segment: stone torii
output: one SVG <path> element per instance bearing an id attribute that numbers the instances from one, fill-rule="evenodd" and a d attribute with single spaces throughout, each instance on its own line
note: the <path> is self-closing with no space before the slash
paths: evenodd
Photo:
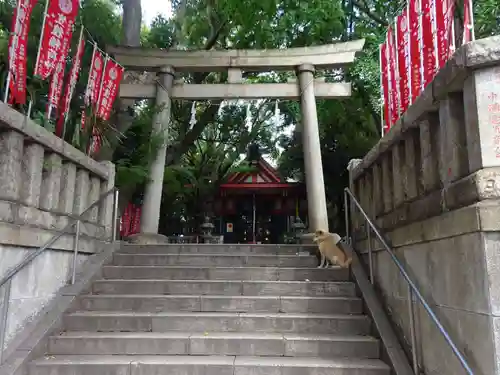
<path id="1" fill-rule="evenodd" d="M 118 46 L 108 48 L 108 52 L 128 70 L 120 87 L 120 97 L 124 99 L 156 99 L 156 103 L 162 110 L 154 116 L 153 132 L 166 134 L 170 120 L 171 100 L 177 99 L 192 100 L 207 100 L 256 99 L 268 98 L 281 99 L 300 99 L 302 114 L 302 137 L 305 167 L 309 222 L 309 230 L 323 229 L 328 231 L 328 221 L 316 103 L 316 98 L 342 98 L 351 96 L 351 83 L 328 83 L 314 77 L 314 70 L 343 68 L 354 61 L 356 53 L 363 49 L 364 39 L 350 42 L 308 47 L 292 48 L 284 50 L 237 50 L 185 51 Z M 152 164 L 150 180 L 146 186 L 141 227 L 141 236 L 153 239 L 158 233 L 161 199 L 167 146 L 166 141 L 159 149 L 156 158 Z M 217 72 L 228 71 L 228 82 L 221 84 L 186 84 L 174 79 L 175 72 Z M 296 71 L 299 80 L 292 80 L 287 83 L 243 83 L 242 72 L 264 72 L 277 71 Z"/>

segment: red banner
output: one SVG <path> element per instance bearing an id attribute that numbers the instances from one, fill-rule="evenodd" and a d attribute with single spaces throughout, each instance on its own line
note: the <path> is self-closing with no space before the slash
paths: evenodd
<path id="1" fill-rule="evenodd" d="M 440 0 L 435 2 L 436 29 L 437 47 L 438 67 L 440 68 L 444 66 L 455 50 L 453 22 L 453 18 L 455 6 L 455 0 Z"/>
<path id="2" fill-rule="evenodd" d="M 421 33 L 420 0 L 410 0 L 408 6 L 409 31 L 410 35 L 410 47 L 411 69 L 410 79 L 411 87 L 411 103 L 413 103 L 420 94 L 422 90 L 421 52 Z"/>
<path id="3" fill-rule="evenodd" d="M 386 42 L 388 53 L 389 79 L 391 89 L 389 92 L 390 114 L 391 118 L 390 122 L 390 126 L 393 126 L 399 117 L 399 100 L 398 95 L 398 68 L 397 66 L 396 55 L 394 33 L 392 27 L 388 27 Z"/>
<path id="4" fill-rule="evenodd" d="M 122 237 L 126 237 L 129 235 L 130 231 L 130 227 L 132 211 L 132 204 L 129 203 L 126 207 L 122 216 L 121 220 L 121 224 L 120 233 Z"/>
<path id="5" fill-rule="evenodd" d="M 61 137 L 64 132 L 64 126 L 69 109 L 73 93 L 75 87 L 77 82 L 84 50 L 85 45 L 85 41 L 82 36 L 83 36 L 83 29 L 82 27 L 79 40 L 78 47 L 73 59 L 72 67 L 69 74 L 69 78 L 65 90 L 65 95 L 64 95 L 60 110 L 61 110 L 58 120 L 56 128 L 56 135 Z"/>
<path id="6" fill-rule="evenodd" d="M 435 0 L 421 0 L 422 12 L 422 55 L 423 85 L 425 87 L 432 81 L 437 70 L 436 49 L 435 16 Z"/>
<path id="7" fill-rule="evenodd" d="M 380 59 L 381 81 L 381 89 L 383 101 L 383 116 L 384 118 L 382 135 L 386 134 L 389 130 L 391 122 L 390 102 L 389 97 L 390 88 L 387 53 L 387 47 L 385 43 L 380 45 Z"/>
<path id="8" fill-rule="evenodd" d="M 464 3 L 464 19 L 463 44 L 467 43 L 471 41 L 475 40 L 474 29 L 473 15 L 473 11 L 472 0 L 465 0 Z"/>
<path id="9" fill-rule="evenodd" d="M 83 130 L 85 127 L 86 117 L 85 108 L 82 109 L 81 118 L 81 129 Z"/>
<path id="10" fill-rule="evenodd" d="M 410 49 L 409 40 L 408 13 L 405 11 L 396 18 L 396 46 L 398 57 L 399 87 L 398 86 L 400 101 L 399 100 L 400 107 L 400 114 L 403 114 L 407 109 L 410 103 Z"/>
<path id="11" fill-rule="evenodd" d="M 92 59 L 88 80 L 85 97 L 85 104 L 87 105 L 91 104 L 94 105 L 97 103 L 100 86 L 104 64 L 104 57 L 100 50 L 97 47 L 97 45 L 94 45 L 94 49 Z"/>
<path id="12" fill-rule="evenodd" d="M 38 0 L 18 0 L 16 8 L 13 16 L 11 30 L 11 35 L 9 39 L 9 67 L 10 75 L 9 87 L 13 100 L 19 104 L 26 104 L 26 75 L 27 53 L 28 36 L 32 11 L 34 6 Z"/>
<path id="13" fill-rule="evenodd" d="M 66 65 L 66 60 L 64 59 L 58 62 L 55 70 L 51 78 L 49 90 L 49 103 L 48 116 L 50 120 L 51 114 L 53 109 L 58 109 L 59 102 L 62 92 L 64 76 Z"/>
<path id="14" fill-rule="evenodd" d="M 45 16 L 37 62 L 34 75 L 46 80 L 54 71 L 60 61 L 65 60 L 71 39 L 74 24 L 79 8 L 79 0 L 46 0 L 49 1 Z"/>
<path id="15" fill-rule="evenodd" d="M 91 155 L 96 154 L 100 149 L 102 142 L 102 138 L 101 134 L 97 131 L 95 127 L 92 129 L 92 133 L 89 142 L 88 150 L 88 154 Z"/>
<path id="16" fill-rule="evenodd" d="M 140 232 L 140 228 L 141 216 L 142 210 L 140 206 L 133 205 L 133 213 L 130 230 L 130 235 L 139 233 Z"/>
<path id="17" fill-rule="evenodd" d="M 107 120 L 111 113 L 113 104 L 117 94 L 122 77 L 124 72 L 124 68 L 114 61 L 108 58 L 105 64 L 104 74 L 102 78 L 101 86 L 99 94 L 99 99 L 96 112 L 98 117 Z"/>
<path id="18" fill-rule="evenodd" d="M 91 106 L 93 110 L 95 105 L 97 104 L 99 91 L 104 65 L 104 57 L 100 50 L 98 49 L 96 44 L 94 44 L 92 59 L 91 63 L 85 95 L 84 100 L 85 106 Z M 86 114 L 85 115 L 85 108 L 82 114 L 82 119 L 81 126 L 82 130 L 85 128 Z"/>

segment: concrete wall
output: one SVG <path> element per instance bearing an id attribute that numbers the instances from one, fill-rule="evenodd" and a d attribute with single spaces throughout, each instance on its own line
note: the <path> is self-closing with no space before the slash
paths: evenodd
<path id="1" fill-rule="evenodd" d="M 437 75 L 435 79 L 386 136 L 358 163 L 351 164 L 351 188 L 365 209 L 389 237 L 398 256 L 414 280 L 478 375 L 500 374 L 500 103 L 500 36 L 477 41 L 463 46 Z M 373 245 L 377 250 L 374 256 L 376 284 L 403 339 L 409 344 L 408 287 L 387 253 L 380 250 L 380 245 L 374 241 Z M 459 375 L 465 373 L 440 334 L 420 305 L 414 302 L 418 306 L 417 323 L 418 348 L 420 364 L 426 375 Z M 367 251 L 365 231 L 359 216 L 354 216 L 354 243 L 358 250 Z"/>
<path id="2" fill-rule="evenodd" d="M 16 111 L 0 102 L 0 278 L 30 253 L 46 243 L 56 234 L 94 202 L 99 199 L 100 194 L 110 190 L 114 185 L 114 166 L 111 162 L 98 163 Z M 74 242 L 74 228 L 14 277 L 10 294 L 6 347 L 13 339 L 17 331 L 42 310 L 71 276 Z M 85 215 L 81 228 L 79 264 L 89 255 L 95 253 L 111 235 L 113 198 L 111 194 L 103 203 Z M 2 302 L 6 287 L 0 289 L 0 305 Z"/>

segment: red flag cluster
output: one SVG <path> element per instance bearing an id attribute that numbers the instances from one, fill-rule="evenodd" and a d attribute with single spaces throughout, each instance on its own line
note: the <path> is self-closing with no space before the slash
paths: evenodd
<path id="1" fill-rule="evenodd" d="M 395 23 L 388 28 L 385 41 L 380 47 L 381 91 L 383 102 L 383 135 L 387 132 L 433 79 L 438 70 L 446 63 L 455 50 L 454 19 L 455 4 L 454 0 L 409 0 L 408 4 L 403 13 L 397 17 Z M 464 14 L 464 43 L 474 40 L 472 6 L 471 0 L 465 0 Z"/>
<path id="2" fill-rule="evenodd" d="M 77 15 L 79 10 L 80 0 L 47 0 L 34 74 L 44 80 L 50 78 L 47 113 L 49 119 L 54 109 L 57 115 L 56 134 L 62 138 L 73 94 L 81 68 L 85 47 L 82 27 L 74 56 L 72 60 L 72 66 L 66 80 L 66 84 L 63 91 L 67 59 L 69 52 Z M 26 104 L 26 61 L 27 41 L 32 10 L 38 0 L 17 0 L 17 5 L 13 18 L 12 34 L 9 40 L 9 72 L 5 95 L 5 101 L 10 98 L 10 102 L 21 104 Z M 97 116 L 105 120 L 109 119 L 114 101 L 124 72 L 123 68 L 107 55 L 103 54 L 94 43 L 94 49 L 85 99 L 86 106 L 90 106 Z M 83 119 L 86 113 L 82 113 Z"/>
<path id="3" fill-rule="evenodd" d="M 142 211 L 141 206 L 129 203 L 126 208 L 121 218 L 120 225 L 120 233 L 121 237 L 126 237 L 135 234 L 139 233 L 140 229 L 141 215 Z"/>
<path id="4" fill-rule="evenodd" d="M 124 68 L 104 54 L 95 46 L 94 48 L 85 97 L 85 104 L 93 108 L 97 117 L 108 120 L 111 113 L 113 103 L 116 97 L 121 80 L 124 72 Z M 89 149 L 90 153 L 94 153 L 98 151 L 101 145 L 102 141 L 100 134 L 93 128 L 92 137 L 92 141 L 89 145 Z M 82 127 L 84 127 L 86 117 L 82 116 Z"/>

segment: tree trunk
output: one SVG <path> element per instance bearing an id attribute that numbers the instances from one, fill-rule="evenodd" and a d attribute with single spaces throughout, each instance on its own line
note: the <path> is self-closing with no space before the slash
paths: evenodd
<path id="1" fill-rule="evenodd" d="M 123 0 L 122 37 L 121 44 L 134 47 L 140 46 L 140 36 L 142 16 L 141 0 Z"/>

